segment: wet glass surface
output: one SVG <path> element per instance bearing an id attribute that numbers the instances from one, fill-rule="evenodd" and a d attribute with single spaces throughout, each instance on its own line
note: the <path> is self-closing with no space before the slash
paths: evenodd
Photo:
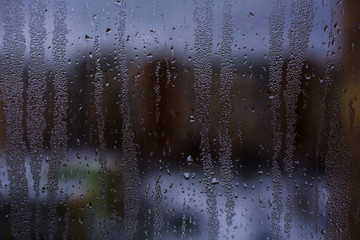
<path id="1" fill-rule="evenodd" d="M 222 1 L 208 0 L 97 1 L 93 0 L 0 0 L 0 239 L 360 239 L 360 118 L 359 114 L 360 2 L 353 0 L 334 1 L 294 0 L 226 0 Z"/>

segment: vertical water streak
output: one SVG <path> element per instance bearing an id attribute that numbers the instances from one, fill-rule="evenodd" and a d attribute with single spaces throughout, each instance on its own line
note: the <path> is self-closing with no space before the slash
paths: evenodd
<path id="1" fill-rule="evenodd" d="M 355 116 L 356 111 L 354 107 L 354 101 L 356 101 L 356 96 L 353 96 L 352 98 L 348 100 L 348 115 L 350 126 L 350 130 L 352 130 L 353 132 L 354 128 Z"/>
<path id="2" fill-rule="evenodd" d="M 48 200 L 49 216 L 49 231 L 48 233 L 50 238 L 55 238 L 55 235 L 58 224 L 57 208 L 58 204 L 59 174 L 61 163 L 65 157 L 68 139 L 67 134 L 67 117 L 68 99 L 67 86 L 66 63 L 66 51 L 67 35 L 68 31 L 66 23 L 67 9 L 67 0 L 54 0 L 54 26 L 52 44 L 53 42 L 53 59 L 55 66 L 55 74 L 53 84 L 55 91 L 54 103 L 53 124 L 50 140 L 51 154 L 49 162 L 48 179 L 47 187 L 48 193 L 47 202 Z"/>
<path id="3" fill-rule="evenodd" d="M 329 94 L 330 88 L 333 82 L 334 74 L 334 68 L 335 62 L 332 54 L 335 42 L 335 38 L 333 30 L 333 28 L 331 27 L 329 29 L 328 42 L 327 48 L 328 47 L 326 58 L 325 61 L 326 63 L 324 83 L 323 94 L 320 105 L 320 112 L 321 110 L 318 138 L 316 153 L 316 158 L 319 158 L 321 141 L 323 137 L 323 132 L 325 128 L 329 121 L 326 121 L 326 113 L 327 109 L 326 104 Z M 334 26 L 334 17 L 335 11 L 334 0 L 329 3 L 331 7 L 331 15 L 330 26 L 333 26 Z"/>
<path id="4" fill-rule="evenodd" d="M 318 182 L 316 182 L 315 189 L 314 206 L 315 204 L 314 211 L 315 220 L 317 223 L 315 225 L 315 232 L 318 233 L 321 229 L 319 223 L 318 224 L 320 217 L 320 185 L 319 187 L 320 183 Z"/>
<path id="5" fill-rule="evenodd" d="M 298 115 L 297 115 L 296 111 L 299 95 L 301 91 L 301 75 L 307 53 L 309 37 L 312 30 L 314 15 L 313 5 L 314 5 L 313 1 L 301 0 L 293 0 L 291 6 L 291 24 L 289 32 L 289 62 L 286 71 L 286 86 L 284 91 L 284 95 L 286 114 L 286 125 L 287 129 L 286 136 L 286 145 L 284 163 L 287 176 L 287 187 L 288 191 L 286 203 L 287 209 L 285 216 L 285 233 L 287 234 L 287 238 L 290 239 L 292 226 L 292 219 L 291 186 L 293 175 L 294 166 L 293 162 L 295 157 L 294 155 L 296 143 L 296 133 L 297 135 L 296 127 Z"/>
<path id="6" fill-rule="evenodd" d="M 335 36 L 332 27 L 330 27 L 329 30 L 328 40 L 327 47 L 327 52 L 325 60 L 326 65 L 325 68 L 324 84 L 320 105 L 320 117 L 318 133 L 316 151 L 316 157 L 319 161 L 323 161 L 323 160 L 320 154 L 321 152 L 322 143 L 325 142 L 330 141 L 328 134 L 324 131 L 331 125 L 332 117 L 327 117 L 327 112 L 328 110 L 327 103 L 330 98 L 331 87 L 335 76 L 335 61 L 332 53 L 335 46 Z M 316 200 L 315 211 L 316 221 L 319 222 L 321 216 L 319 206 L 319 194 L 320 193 L 316 192 Z M 331 1 L 329 4 L 331 9 L 331 13 L 330 26 L 334 27 L 335 1 Z M 315 231 L 321 231 L 322 227 L 320 228 L 317 223 Z M 317 182 L 316 191 L 319 191 L 319 184 Z M 326 233 L 328 236 L 329 232 Z"/>
<path id="7" fill-rule="evenodd" d="M 125 239 L 134 239 L 138 226 L 138 219 L 140 199 L 140 179 L 138 167 L 138 163 L 136 153 L 135 138 L 131 120 L 131 111 L 129 101 L 129 79 L 127 65 L 125 42 L 124 33 L 125 35 L 126 19 L 126 4 L 125 0 L 119 2 L 119 17 L 120 19 L 118 31 L 119 47 L 118 52 L 119 56 L 118 77 L 122 84 L 121 91 L 121 104 L 120 109 L 122 116 L 122 167 L 124 182 L 124 203 L 125 215 L 124 219 L 125 229 Z"/>
<path id="8" fill-rule="evenodd" d="M 181 240 L 185 240 L 186 238 L 186 222 L 187 218 L 186 220 L 186 215 L 182 215 L 182 219 L 181 230 Z"/>
<path id="9" fill-rule="evenodd" d="M 35 214 L 35 235 L 37 239 L 39 238 L 40 218 L 40 206 L 38 202 L 40 194 L 40 177 L 42 162 L 44 159 L 44 135 L 46 126 L 45 117 L 45 101 L 44 97 L 46 86 L 45 63 L 45 42 L 46 38 L 45 19 L 45 14 L 46 6 L 44 0 L 32 0 L 30 6 L 31 7 L 30 14 L 30 58 L 28 70 L 27 107 L 27 117 L 26 121 L 27 131 L 27 140 L 30 150 L 30 165 L 33 178 L 33 186 L 35 193 L 35 201 L 36 205 Z"/>
<path id="10" fill-rule="evenodd" d="M 6 139 L 5 152 L 5 157 L 8 170 L 8 175 L 10 188 L 11 224 L 12 237 L 15 239 L 30 239 L 30 216 L 29 201 L 28 182 L 26 176 L 25 157 L 26 159 L 26 145 L 24 141 L 24 131 L 23 124 L 24 118 L 23 114 L 24 100 L 23 96 L 24 90 L 24 65 L 26 42 L 24 32 L 25 19 L 24 12 L 24 0 L 9 0 L 3 2 L 2 10 L 3 14 L 4 33 L 3 40 L 3 57 L 1 63 L 1 77 L 4 82 L 4 90 L 5 128 Z"/>
<path id="11" fill-rule="evenodd" d="M 158 124 L 160 119 L 160 103 L 161 99 L 160 90 L 161 86 L 160 85 L 160 76 L 161 60 L 156 64 L 155 74 L 156 78 L 154 89 L 155 91 L 155 103 L 156 107 L 155 112 L 155 123 Z"/>
<path id="12" fill-rule="evenodd" d="M 273 148 L 274 150 L 272 172 L 273 188 L 273 208 L 271 214 L 271 222 L 273 235 L 273 239 L 281 239 L 280 234 L 280 220 L 282 209 L 282 195 L 281 172 L 279 165 L 280 152 L 282 147 L 282 138 L 283 134 L 281 130 L 281 101 L 280 97 L 281 91 L 282 71 L 284 60 L 282 56 L 283 52 L 285 16 L 285 4 L 283 0 L 274 0 L 273 3 L 272 12 L 269 18 L 269 23 L 270 27 L 269 32 L 270 38 L 269 67 L 269 88 L 270 92 L 269 96 L 270 100 L 270 108 L 272 116 L 271 122 L 273 129 Z"/>
<path id="13" fill-rule="evenodd" d="M 170 70 L 170 65 L 168 57 L 169 55 L 169 51 L 167 43 L 167 41 L 164 41 L 165 56 L 166 68 L 166 74 L 167 79 L 166 86 L 168 86 L 170 85 L 172 76 Z M 165 14 L 163 13 L 162 12 L 161 17 L 163 25 L 163 35 L 166 36 L 168 35 L 166 29 L 166 25 Z M 171 53 L 172 51 L 172 56 L 174 56 L 174 52 L 172 48 Z M 175 81 L 176 78 L 176 74 L 173 77 Z M 172 45 L 171 48 L 173 47 Z"/>
<path id="14" fill-rule="evenodd" d="M 214 169 L 213 162 L 210 150 L 209 135 L 210 119 L 209 121 L 210 90 L 212 79 L 212 70 L 211 65 L 213 33 L 213 0 L 194 0 L 194 10 L 193 14 L 196 25 L 195 32 L 195 51 L 196 55 L 194 60 L 195 66 L 195 79 L 196 105 L 198 121 L 200 128 L 200 154 L 203 165 L 205 188 L 207 209 L 208 213 L 208 239 L 218 239 L 219 235 L 219 224 L 215 189 L 215 185 L 211 184 L 212 178 L 212 173 Z"/>
<path id="15" fill-rule="evenodd" d="M 153 211 L 154 217 L 154 240 L 159 240 L 163 238 L 162 234 L 162 230 L 164 226 L 164 217 L 161 208 L 162 196 L 161 189 L 161 185 L 160 180 L 161 176 L 160 174 L 157 178 L 156 176 L 155 191 L 155 196 L 154 213 Z"/>
<path id="16" fill-rule="evenodd" d="M 220 92 L 220 102 L 221 110 L 219 124 L 219 134 L 220 148 L 219 157 L 221 165 L 221 175 L 223 180 L 224 194 L 226 198 L 225 208 L 226 206 L 226 222 L 228 226 L 232 226 L 232 219 L 235 214 L 234 210 L 235 206 L 235 201 L 233 195 L 233 174 L 232 170 L 233 166 L 232 159 L 232 141 L 230 135 L 230 120 L 232 113 L 231 93 L 230 93 L 233 82 L 233 78 L 234 64 L 232 58 L 232 45 L 234 38 L 231 10 L 232 6 L 230 0 L 224 0 L 224 8 L 222 40 L 220 48 L 220 60 L 221 74 L 220 79 L 221 83 Z"/>
<path id="17" fill-rule="evenodd" d="M 340 109 L 339 101 L 334 99 L 332 119 L 331 117 L 330 131 L 328 143 L 328 151 L 325 160 L 325 169 L 327 178 L 326 189 L 328 193 L 328 199 L 326 204 L 327 228 L 325 239 L 351 239 L 349 222 L 350 204 L 351 201 L 350 196 L 350 185 L 351 179 L 350 168 L 351 156 L 345 136 Z"/>
<path id="18" fill-rule="evenodd" d="M 95 32 L 96 34 L 94 42 L 95 52 L 95 78 L 93 83 L 95 88 L 94 91 L 95 106 L 95 110 L 97 126 L 97 134 L 99 145 L 99 157 L 100 169 L 99 171 L 101 175 L 101 195 L 103 203 L 103 221 L 102 226 L 104 229 L 103 234 L 107 233 L 106 232 L 106 222 L 105 217 L 107 196 L 106 195 L 106 182 L 105 177 L 107 170 L 107 157 L 105 141 L 104 133 L 105 131 L 105 122 L 103 110 L 103 94 L 104 86 L 103 73 L 101 69 L 100 62 L 101 58 L 100 43 L 100 37 L 98 34 L 98 25 L 97 23 Z"/>

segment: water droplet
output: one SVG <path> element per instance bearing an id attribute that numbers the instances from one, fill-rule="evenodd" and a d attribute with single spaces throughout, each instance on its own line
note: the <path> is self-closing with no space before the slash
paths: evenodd
<path id="1" fill-rule="evenodd" d="M 171 176 L 171 172 L 169 168 L 166 166 L 167 173 L 170 177 Z"/>
<path id="2" fill-rule="evenodd" d="M 211 184 L 215 184 L 214 185 L 219 183 L 219 180 L 217 178 L 213 178 L 211 181 Z"/>
<path id="3" fill-rule="evenodd" d="M 189 116 L 189 122 L 191 123 L 195 122 L 195 120 L 194 116 L 190 115 L 192 116 Z"/>
<path id="4" fill-rule="evenodd" d="M 183 175 L 186 180 L 189 180 L 191 175 L 190 174 L 189 172 L 184 172 Z"/>
<path id="5" fill-rule="evenodd" d="M 193 161 L 193 159 L 191 155 L 190 154 L 187 158 L 187 163 L 188 165 L 192 165 Z"/>

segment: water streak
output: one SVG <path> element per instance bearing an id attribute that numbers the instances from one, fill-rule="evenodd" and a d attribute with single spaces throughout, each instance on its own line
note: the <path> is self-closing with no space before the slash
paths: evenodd
<path id="1" fill-rule="evenodd" d="M 351 179 L 350 168 L 351 156 L 344 133 L 339 101 L 334 100 L 333 107 L 334 107 L 330 126 L 330 131 L 328 143 L 328 151 L 325 160 L 325 170 L 327 177 L 326 189 L 329 195 L 326 205 L 327 229 L 325 239 L 350 239 L 350 225 L 349 221 L 350 205 L 351 201 L 350 196 L 350 183 Z"/>
<path id="2" fill-rule="evenodd" d="M 286 126 L 287 128 L 285 141 L 286 141 L 285 157 L 284 159 L 285 171 L 287 175 L 287 187 L 288 191 L 286 203 L 287 209 L 285 216 L 285 231 L 289 240 L 291 238 L 292 218 L 291 188 L 291 184 L 294 170 L 294 155 L 296 143 L 296 137 L 297 133 L 296 128 L 297 120 L 298 116 L 296 112 L 299 94 L 301 93 L 301 75 L 307 53 L 309 37 L 312 30 L 314 15 L 313 5 L 314 5 L 313 1 L 301 0 L 294 0 L 291 5 L 291 24 L 289 32 L 289 62 L 286 71 L 286 86 L 284 91 L 284 95 L 286 114 Z"/>
<path id="3" fill-rule="evenodd" d="M 282 138 L 283 134 L 281 128 L 282 121 L 281 120 L 281 85 L 284 60 L 282 56 L 284 39 L 283 34 L 284 34 L 285 16 L 285 4 L 283 0 L 275 0 L 273 3 L 272 12 L 269 18 L 270 30 L 269 29 L 270 41 L 269 64 L 269 70 L 270 74 L 269 79 L 269 89 L 270 107 L 272 115 L 271 123 L 273 128 L 273 148 L 274 150 L 272 172 L 273 186 L 273 207 L 271 215 L 271 222 L 273 235 L 273 239 L 281 239 L 280 234 L 280 218 L 282 210 L 282 195 L 281 172 L 279 165 L 280 152 L 282 147 Z"/>
<path id="4" fill-rule="evenodd" d="M 24 101 L 23 95 L 24 89 L 24 61 L 26 48 L 24 30 L 25 21 L 24 10 L 24 0 L 10 0 L 3 3 L 3 22 L 4 26 L 3 47 L 3 57 L 1 60 L 1 77 L 4 82 L 4 89 L 5 129 L 6 138 L 5 153 L 5 157 L 8 169 L 8 175 L 10 186 L 11 225 L 12 237 L 15 239 L 30 239 L 30 221 L 29 198 L 28 182 L 26 176 L 25 157 L 26 159 L 26 145 L 24 141 L 23 115 Z"/>
<path id="5" fill-rule="evenodd" d="M 129 102 L 129 77 L 128 75 L 124 33 L 125 35 L 126 19 L 126 1 L 119 1 L 119 12 L 120 22 L 118 30 L 119 47 L 118 51 L 119 57 L 118 76 L 122 83 L 121 92 L 121 103 L 120 110 L 123 116 L 122 121 L 122 165 L 124 184 L 124 202 L 125 216 L 124 220 L 125 228 L 125 239 L 134 239 L 138 226 L 138 220 L 140 197 L 140 179 L 138 167 L 138 162 L 136 154 L 135 138 L 131 118 L 131 110 Z"/>
<path id="6" fill-rule="evenodd" d="M 46 126 L 45 117 L 45 104 L 44 97 L 46 86 L 45 61 L 45 42 L 46 38 L 45 15 L 46 6 L 44 0 L 32 0 L 30 5 L 31 9 L 30 14 L 30 58 L 28 70 L 27 107 L 27 117 L 26 121 L 27 133 L 27 140 L 30 150 L 30 161 L 31 171 L 33 178 L 33 186 L 35 193 L 35 200 L 36 204 L 35 215 L 35 237 L 39 240 L 40 220 L 40 206 L 38 202 L 40 194 L 40 177 L 42 162 L 44 159 L 44 135 Z"/>
<path id="7" fill-rule="evenodd" d="M 208 215 L 208 239 L 218 239 L 219 235 L 219 224 L 215 189 L 215 185 L 211 184 L 212 178 L 212 173 L 214 170 L 212 157 L 210 152 L 209 133 L 210 122 L 209 118 L 210 94 L 210 90 L 212 79 L 212 74 L 211 61 L 213 41 L 213 0 L 194 0 L 194 10 L 193 14 L 196 25 L 195 34 L 195 53 L 196 53 L 194 61 L 195 65 L 195 78 L 196 106 L 198 118 L 198 123 L 200 127 L 200 149 L 201 161 L 203 164 L 206 199 Z"/>
<path id="8" fill-rule="evenodd" d="M 97 126 L 97 134 L 99 145 L 99 152 L 98 150 L 100 167 L 99 171 L 101 175 L 101 193 L 103 204 L 103 221 L 102 226 L 104 229 L 102 232 L 104 235 L 106 231 L 106 225 L 105 216 L 107 195 L 106 194 L 106 180 L 105 180 L 107 169 L 107 155 L 104 135 L 105 129 L 105 122 L 103 110 L 103 96 L 104 86 L 103 73 L 101 69 L 100 62 L 101 58 L 100 43 L 100 38 L 98 34 L 98 23 L 96 26 L 96 34 L 94 42 L 95 52 L 95 78 L 93 83 L 95 88 L 94 91 L 95 106 L 95 110 Z M 106 236 L 101 236 L 104 238 Z"/>
<path id="9" fill-rule="evenodd" d="M 233 166 L 232 159 L 232 141 L 230 135 L 230 120 L 232 113 L 231 93 L 230 93 L 233 82 L 233 78 L 234 64 L 232 58 L 232 46 L 234 38 L 232 19 L 231 13 L 232 5 L 229 0 L 225 0 L 224 5 L 223 30 L 220 51 L 220 60 L 221 74 L 220 79 L 221 83 L 220 92 L 220 102 L 221 110 L 219 124 L 219 132 L 220 150 L 219 157 L 221 165 L 221 175 L 223 180 L 224 194 L 226 197 L 226 201 L 225 205 L 226 209 L 226 222 L 228 226 L 232 226 L 232 219 L 235 214 L 234 210 L 235 206 L 235 201 L 233 195 L 233 174 L 232 170 Z"/>
<path id="10" fill-rule="evenodd" d="M 154 240 L 158 240 L 163 239 L 162 230 L 165 224 L 163 214 L 161 209 L 162 207 L 161 203 L 162 201 L 161 185 L 160 178 L 162 176 L 158 176 L 157 178 L 156 176 L 155 191 L 155 195 L 154 214 Z"/>
<path id="11" fill-rule="evenodd" d="M 66 63 L 66 51 L 67 35 L 68 31 L 66 22 L 67 10 L 67 0 L 54 0 L 54 26 L 52 44 L 53 42 L 53 59 L 55 66 L 55 75 L 53 80 L 53 84 L 55 91 L 54 102 L 53 125 L 50 140 L 51 153 L 49 162 L 48 179 L 47 188 L 48 192 L 48 196 L 47 198 L 49 211 L 48 234 L 50 238 L 55 238 L 55 236 L 58 224 L 58 216 L 57 212 L 58 200 L 59 178 L 60 165 L 65 156 L 68 142 L 67 129 L 67 123 L 68 93 L 67 86 Z"/>

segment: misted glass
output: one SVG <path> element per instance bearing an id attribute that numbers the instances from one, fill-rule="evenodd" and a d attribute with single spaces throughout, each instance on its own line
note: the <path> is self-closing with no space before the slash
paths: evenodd
<path id="1" fill-rule="evenodd" d="M 306 239 L 360 239 L 360 104 L 359 97 L 360 53 L 360 2 L 356 0 L 183 0 L 121 1 L 105 0 L 0 0 L 0 239 Z"/>

